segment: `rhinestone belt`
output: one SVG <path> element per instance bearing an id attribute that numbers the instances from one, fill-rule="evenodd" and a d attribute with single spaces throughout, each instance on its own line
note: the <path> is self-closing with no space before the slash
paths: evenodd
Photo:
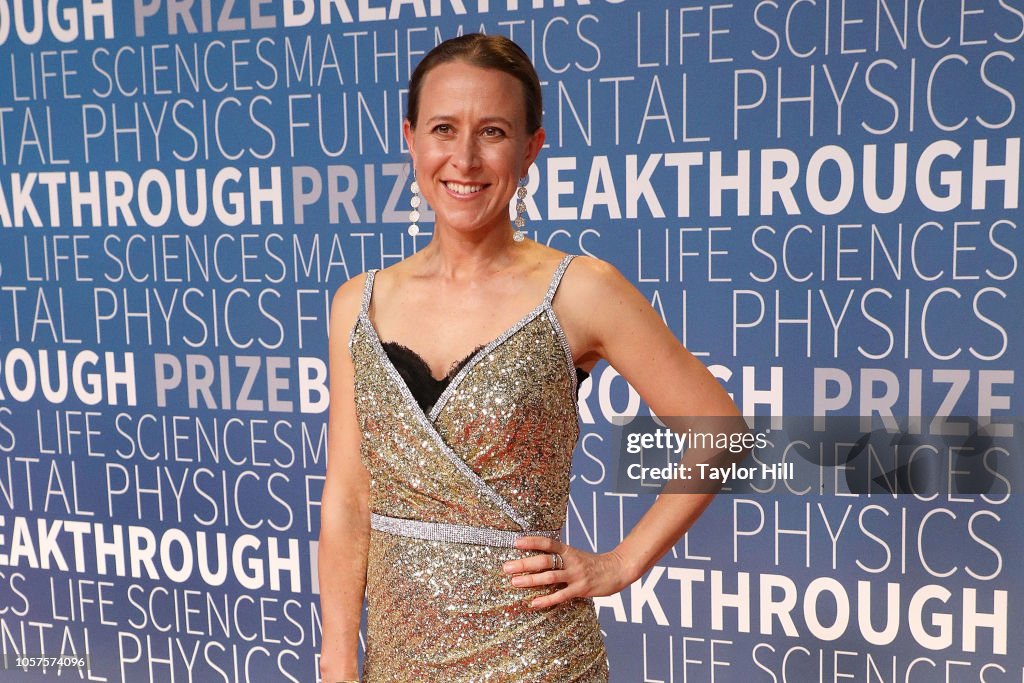
<path id="1" fill-rule="evenodd" d="M 371 529 L 397 535 L 425 540 L 473 544 L 507 548 L 514 548 L 516 539 L 525 536 L 544 536 L 557 539 L 560 535 L 560 530 L 551 530 L 510 531 L 489 528 L 424 521 L 391 517 L 371 512 Z"/>

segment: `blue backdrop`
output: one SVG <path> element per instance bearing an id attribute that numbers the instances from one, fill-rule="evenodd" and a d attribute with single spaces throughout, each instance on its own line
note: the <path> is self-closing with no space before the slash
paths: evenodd
<path id="1" fill-rule="evenodd" d="M 1021 97 L 1024 92 L 1024 5 L 1018 0 L 762 0 L 743 2 L 487 0 L 206 0 L 192 4 L 157 0 L 0 0 L 0 651 L 10 665 L 23 654 L 90 653 L 88 670 L 45 671 L 44 678 L 102 681 L 315 681 L 321 634 L 315 557 L 326 442 L 327 329 L 331 294 L 346 278 L 406 258 L 430 238 L 406 234 L 409 162 L 400 132 L 411 68 L 440 40 L 473 30 L 509 35 L 530 54 L 543 81 L 548 144 L 531 173 L 527 232 L 538 242 L 611 261 L 645 293 L 669 326 L 711 369 L 748 415 L 877 414 L 1011 417 L 1020 414 L 1021 296 Z M 648 575 L 617 596 L 597 600 L 615 682 L 696 681 L 1021 681 L 1021 548 L 1019 478 L 991 477 L 987 488 L 946 486 L 936 495 L 850 492 L 840 468 L 819 468 L 815 485 L 722 494 L 692 531 Z M 566 527 L 567 542 L 599 552 L 612 549 L 654 500 L 616 487 L 614 420 L 649 413 L 615 370 L 601 363 L 580 392 L 581 431 Z M 937 460 L 947 483 L 958 477 L 952 450 Z M 4 671 L 0 680 L 39 680 L 41 672 Z M 990 453 L 998 471 L 1015 452 Z"/>

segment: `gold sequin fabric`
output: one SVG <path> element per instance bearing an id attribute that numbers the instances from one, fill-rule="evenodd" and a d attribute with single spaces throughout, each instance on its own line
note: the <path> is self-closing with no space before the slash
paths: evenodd
<path id="1" fill-rule="evenodd" d="M 568 254 L 557 267 L 543 302 L 504 333 L 478 351 L 454 378 L 429 413 L 424 413 L 386 355 L 368 314 L 375 271 L 368 271 L 362 309 L 348 341 L 355 368 L 356 409 L 362 433 L 361 459 L 371 475 L 370 510 L 394 518 L 514 531 L 560 529 L 565 518 L 572 454 L 579 432 L 576 409 L 576 375 L 569 348 L 551 304 L 560 279 L 573 256 Z M 501 564 L 528 555 L 514 548 L 414 538 L 373 529 L 370 537 L 367 576 L 368 619 L 363 683 L 484 682 L 607 683 L 608 661 L 592 599 L 578 598 L 545 609 L 529 610 L 529 601 L 558 587 L 520 588 L 512 586 Z"/>

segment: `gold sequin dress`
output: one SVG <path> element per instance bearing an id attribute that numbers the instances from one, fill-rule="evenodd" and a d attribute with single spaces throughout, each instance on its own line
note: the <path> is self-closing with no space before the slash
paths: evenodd
<path id="1" fill-rule="evenodd" d="M 569 346 L 551 304 L 561 278 L 573 255 L 567 255 L 557 267 L 543 301 L 504 333 L 472 355 L 453 378 L 428 413 L 423 411 L 387 356 L 369 315 L 375 269 L 367 272 L 361 312 L 348 339 L 354 364 L 356 409 L 362 433 L 361 459 L 371 475 L 371 523 L 366 590 L 368 617 L 363 683 L 492 682 L 607 683 L 608 662 L 592 599 L 578 598 L 541 610 L 528 610 L 529 599 L 555 591 L 556 587 L 520 588 L 512 586 L 501 564 L 526 555 L 512 546 L 517 536 L 541 534 L 557 537 L 566 515 L 572 454 L 579 433 L 576 399 L 577 377 Z"/>

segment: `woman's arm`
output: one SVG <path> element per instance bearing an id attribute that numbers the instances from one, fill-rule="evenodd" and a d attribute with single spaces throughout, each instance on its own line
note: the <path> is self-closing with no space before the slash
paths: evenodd
<path id="1" fill-rule="evenodd" d="M 745 425 L 733 400 L 700 360 L 687 351 L 645 298 L 614 266 L 598 259 L 579 257 L 574 260 L 554 302 L 566 330 L 571 330 L 570 342 L 583 359 L 599 357 L 608 361 L 640 395 L 654 413 L 675 429 L 710 427 L 715 430 L 745 431 Z M 514 578 L 512 584 L 525 587 L 555 583 L 567 583 L 563 589 L 534 600 L 530 606 L 541 609 L 577 596 L 612 595 L 642 576 L 683 536 L 713 499 L 712 489 L 702 483 L 693 494 L 661 494 L 614 551 L 597 555 L 569 547 L 557 540 L 540 537 L 521 538 L 516 547 L 564 555 L 565 570 L 548 570 L 550 560 L 544 555 L 506 563 L 506 572 L 541 572 Z M 713 459 L 718 454 L 688 450 L 686 461 Z"/>
<path id="2" fill-rule="evenodd" d="M 318 568 L 323 634 L 320 664 L 321 679 L 325 681 L 358 679 L 359 630 L 365 589 L 369 530 L 369 476 L 360 459 L 361 432 L 355 412 L 353 366 L 348 347 L 348 336 L 358 314 L 364 276 L 351 279 L 337 290 L 332 300 L 329 336 L 330 400 L 328 424 L 327 473 L 321 500 L 321 525 L 318 550 Z"/>

